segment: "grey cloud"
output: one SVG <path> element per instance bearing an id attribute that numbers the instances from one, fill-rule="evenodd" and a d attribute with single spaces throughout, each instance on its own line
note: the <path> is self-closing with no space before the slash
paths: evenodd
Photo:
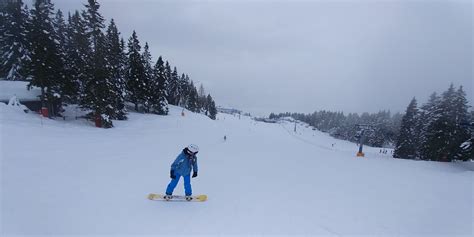
<path id="1" fill-rule="evenodd" d="M 380 1 L 154 1 L 147 0 L 123 1 L 103 0 L 101 11 L 108 20 L 115 19 L 124 37 L 128 38 L 132 30 L 136 30 L 142 43 L 148 40 L 154 57 L 163 56 L 198 83 L 203 83 L 219 104 L 233 106 L 256 113 L 262 113 L 290 111 L 311 112 L 317 109 L 341 110 L 348 112 L 376 111 L 382 109 L 402 112 L 414 95 L 423 103 L 432 91 L 442 92 L 453 82 L 456 86 L 463 85 L 473 106 L 473 51 L 472 2 L 468 0 L 452 1 L 421 1 L 402 0 Z M 77 1 L 60 1 L 55 5 L 66 10 L 81 8 Z"/>

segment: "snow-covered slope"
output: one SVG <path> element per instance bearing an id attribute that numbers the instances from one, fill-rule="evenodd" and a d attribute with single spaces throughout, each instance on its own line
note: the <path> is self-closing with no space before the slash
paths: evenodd
<path id="1" fill-rule="evenodd" d="M 181 117 L 181 108 L 171 107 L 170 116 L 147 115 L 131 113 L 128 121 L 114 121 L 114 129 L 97 129 L 84 120 L 62 121 L 43 119 L 34 114 L 26 114 L 0 103 L 1 155 L 1 236 L 20 235 L 161 235 L 165 236 L 184 235 L 313 235 L 336 236 L 354 235 L 397 236 L 403 235 L 416 236 L 471 236 L 473 223 L 473 174 L 450 163 L 421 162 L 393 159 L 380 153 L 378 148 L 365 148 L 367 158 L 356 158 L 357 145 L 335 139 L 300 125 L 293 133 L 294 123 L 269 124 L 220 113 L 217 120 L 213 121 L 204 116 L 187 112 Z M 208 202 L 158 202 L 145 199 L 149 192 L 163 193 L 169 179 L 169 166 L 181 149 L 190 143 L 197 143 L 201 149 L 198 155 L 200 171 L 198 177 L 192 180 L 194 194 L 208 194 Z M 174 193 L 183 194 L 181 182 Z"/>
<path id="2" fill-rule="evenodd" d="M 23 101 L 34 101 L 39 100 L 39 96 L 41 95 L 41 90 L 37 87 L 32 87 L 29 91 L 27 88 L 27 84 L 28 86 L 29 82 L 23 81 L 14 81 L 0 80 L 0 101 L 8 101 L 11 97 L 15 96 L 19 99 Z"/>

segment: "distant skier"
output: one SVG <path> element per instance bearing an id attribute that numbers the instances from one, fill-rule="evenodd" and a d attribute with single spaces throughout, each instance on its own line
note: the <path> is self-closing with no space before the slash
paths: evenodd
<path id="1" fill-rule="evenodd" d="M 193 170 L 192 178 L 198 177 L 198 170 L 197 159 L 196 154 L 198 153 L 199 149 L 197 145 L 192 144 L 183 149 L 171 166 L 170 175 L 171 180 L 167 187 L 166 192 L 165 199 L 171 199 L 174 190 L 179 181 L 180 177 L 183 176 L 186 200 L 191 200 L 192 191 L 191 182 L 191 170 Z"/>
<path id="2" fill-rule="evenodd" d="M 225 142 L 227 138 L 225 134 L 224 139 Z"/>

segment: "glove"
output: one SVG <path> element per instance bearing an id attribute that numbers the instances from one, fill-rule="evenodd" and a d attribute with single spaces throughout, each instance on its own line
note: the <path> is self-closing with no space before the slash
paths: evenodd
<path id="1" fill-rule="evenodd" d="M 193 172 L 192 178 L 194 178 L 198 176 L 198 173 L 197 172 Z"/>
<path id="2" fill-rule="evenodd" d="M 175 179 L 176 177 L 174 173 L 174 170 L 170 170 L 170 177 L 171 179 Z"/>

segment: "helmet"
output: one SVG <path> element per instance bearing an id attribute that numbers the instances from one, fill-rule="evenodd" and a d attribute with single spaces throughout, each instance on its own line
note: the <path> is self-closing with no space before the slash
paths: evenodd
<path id="1" fill-rule="evenodd" d="M 198 146 L 194 144 L 190 144 L 190 145 L 186 147 L 188 151 L 189 151 L 195 154 L 199 151 L 199 147 Z"/>

